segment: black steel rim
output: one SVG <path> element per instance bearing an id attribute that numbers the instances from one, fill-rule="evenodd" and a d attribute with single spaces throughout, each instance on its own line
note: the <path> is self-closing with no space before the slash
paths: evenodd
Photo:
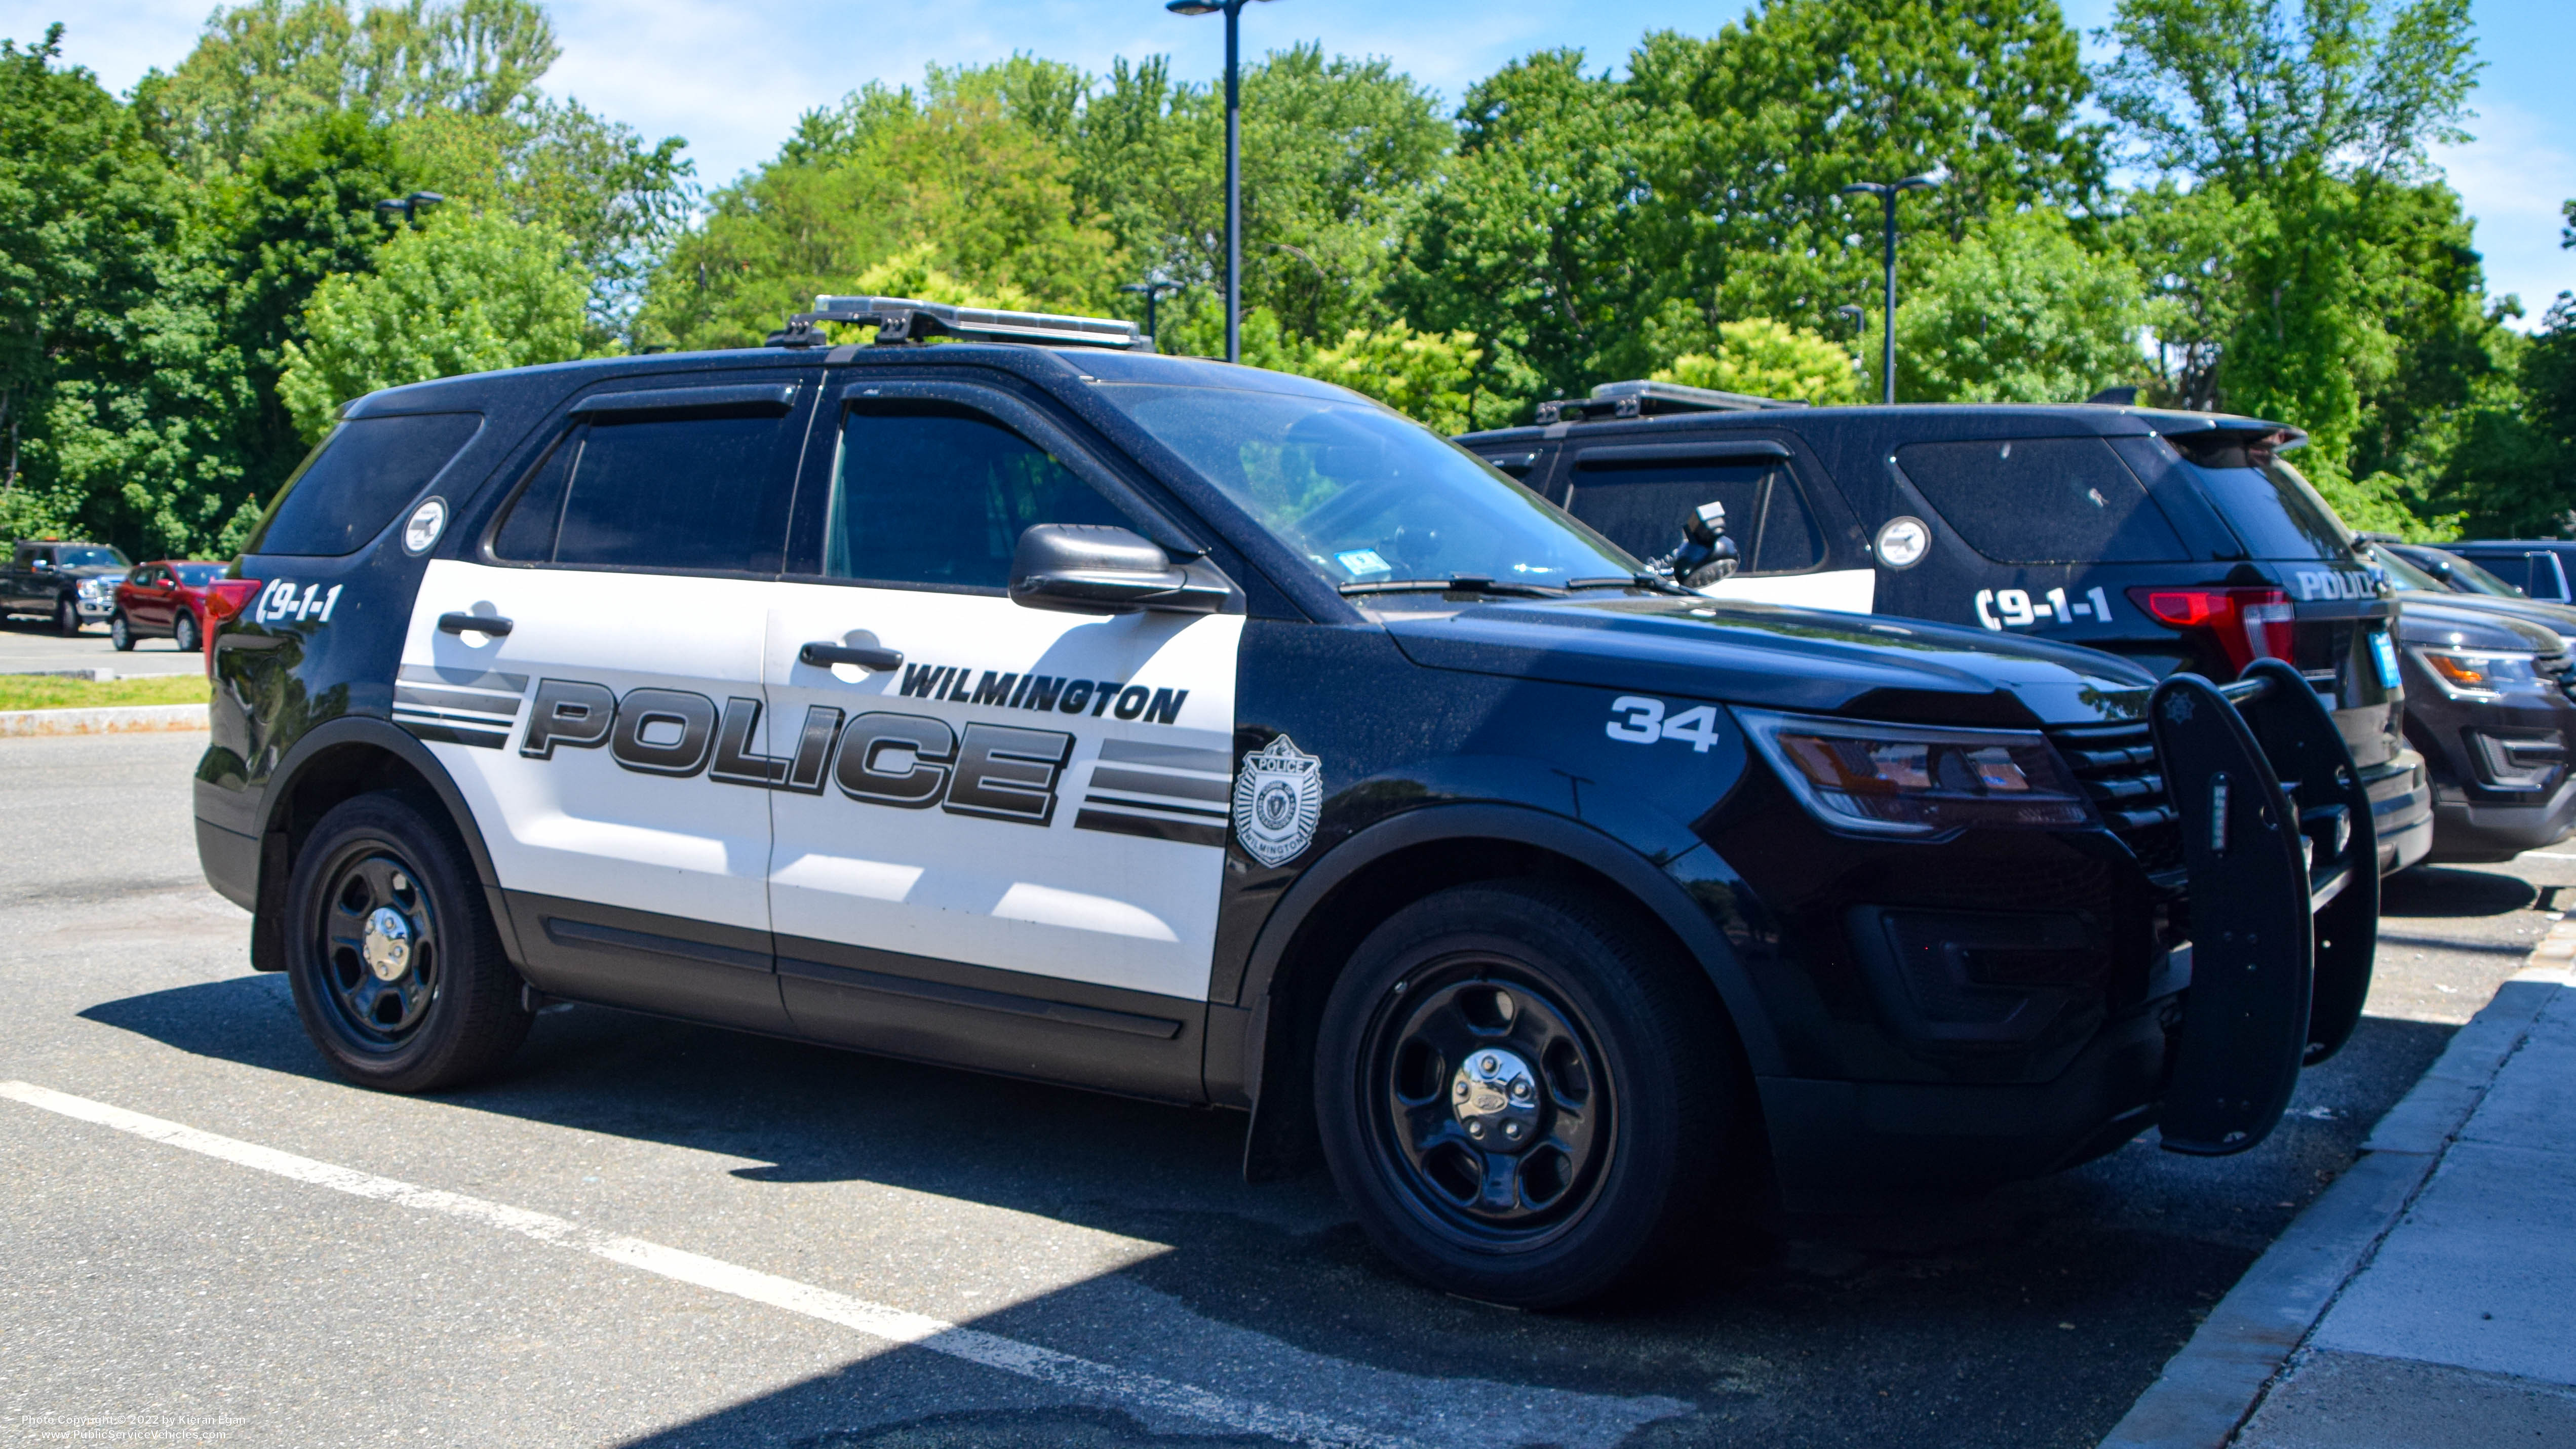
<path id="1" fill-rule="evenodd" d="M 326 1008 L 341 1036 L 358 1049 L 382 1054 L 398 1050 L 417 1034 L 439 989 L 441 961 L 436 921 L 418 872 L 381 844 L 363 843 L 352 846 L 329 868 L 315 926 L 318 976 Z"/>
<path id="2" fill-rule="evenodd" d="M 1376 1011 L 1362 1058 L 1362 1092 L 1380 1168 L 1419 1217 L 1452 1241 L 1489 1250 L 1523 1250 L 1551 1240 L 1579 1218 L 1596 1198 L 1616 1144 L 1615 1099 L 1596 1038 L 1547 984 L 1517 962 L 1482 954 L 1447 958 L 1409 973 Z"/>

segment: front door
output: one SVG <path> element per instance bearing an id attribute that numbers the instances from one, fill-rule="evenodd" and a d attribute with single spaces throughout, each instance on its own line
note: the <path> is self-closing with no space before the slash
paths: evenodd
<path id="1" fill-rule="evenodd" d="M 767 783 L 741 766 L 771 749 L 760 673 L 766 610 L 781 556 L 803 410 L 787 385 L 630 394 L 585 400 L 484 537 L 427 569 L 407 636 L 392 715 L 448 764 L 482 828 L 532 983 L 552 993 L 777 1031 L 786 1025 L 771 960 L 766 882 L 770 829 Z"/>
<path id="2" fill-rule="evenodd" d="M 849 403 L 809 451 L 810 544 L 773 595 L 765 667 L 777 748 L 770 900 L 786 1003 L 802 1032 L 856 1045 L 1184 1098 L 1199 1094 L 1199 1043 L 1225 855 L 1239 615 L 1078 615 L 1021 608 L 1004 594 L 1019 533 L 1034 524 L 1133 524 L 1096 485 L 1097 468 L 1023 405 L 994 401 L 1011 419 L 951 401 Z M 900 653 L 873 669 L 808 654 L 808 645 Z"/>

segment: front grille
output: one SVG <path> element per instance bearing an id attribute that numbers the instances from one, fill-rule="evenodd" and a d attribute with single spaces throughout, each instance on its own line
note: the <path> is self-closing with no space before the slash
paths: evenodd
<path id="1" fill-rule="evenodd" d="M 2073 728 L 2050 731 L 2052 740 L 2108 825 L 2130 848 L 2151 876 L 2179 870 L 2184 866 L 2178 816 L 2168 798 L 2150 727 L 2142 724 Z"/>

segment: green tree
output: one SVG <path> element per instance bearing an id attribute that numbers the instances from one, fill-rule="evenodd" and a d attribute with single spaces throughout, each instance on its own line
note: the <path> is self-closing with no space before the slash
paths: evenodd
<path id="1" fill-rule="evenodd" d="M 1715 354 L 1686 353 L 1675 358 L 1671 366 L 1654 372 L 1653 379 L 1762 397 L 1810 402 L 1821 405 L 1857 403 L 1862 400 L 1861 382 L 1850 351 L 1816 334 L 1767 318 L 1753 318 L 1717 324 L 1719 347 Z"/>
<path id="2" fill-rule="evenodd" d="M 2077 241 L 2062 213 L 2002 212 L 1975 225 L 1962 243 L 1932 263 L 1901 303 L 1896 321 L 1900 397 L 1906 401 L 2069 402 L 2082 400 L 2106 386 L 2137 380 L 2143 369 L 2138 343 L 2142 298 L 2136 270 L 2119 254 L 2088 249 Z"/>
<path id="3" fill-rule="evenodd" d="M 378 389 L 459 374 L 570 360 L 584 354 L 589 279 L 572 257 L 572 241 L 560 233 L 461 208 L 444 208 L 379 249 L 372 272 L 329 277 L 317 287 L 303 311 L 305 339 L 285 341 L 278 392 L 305 441 L 318 441 L 336 417 L 340 404 Z"/>
<path id="4" fill-rule="evenodd" d="M 157 140 L 188 169 L 205 175 L 239 165 L 278 136 L 325 114 L 354 110 L 380 122 L 443 111 L 496 118 L 535 96 L 536 83 L 561 52 L 550 22 L 536 0 L 402 0 L 352 13 L 346 0 L 256 0 L 214 12 L 198 44 L 174 73 L 151 72 L 137 87 L 136 100 Z"/>

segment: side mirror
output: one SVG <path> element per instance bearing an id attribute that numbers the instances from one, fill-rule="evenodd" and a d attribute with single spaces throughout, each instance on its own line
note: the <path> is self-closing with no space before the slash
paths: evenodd
<path id="1" fill-rule="evenodd" d="M 1226 585 L 1197 569 L 1176 565 L 1159 546 L 1127 529 L 1112 526 L 1040 524 L 1026 529 L 1016 546 L 1008 592 L 1014 603 L 1041 610 L 1112 615 L 1150 610 L 1198 614 L 1219 612 L 1231 595 Z"/>
<path id="2" fill-rule="evenodd" d="M 52 572 L 55 566 L 50 559 L 40 557 L 32 561 L 31 567 L 37 572 Z"/>

